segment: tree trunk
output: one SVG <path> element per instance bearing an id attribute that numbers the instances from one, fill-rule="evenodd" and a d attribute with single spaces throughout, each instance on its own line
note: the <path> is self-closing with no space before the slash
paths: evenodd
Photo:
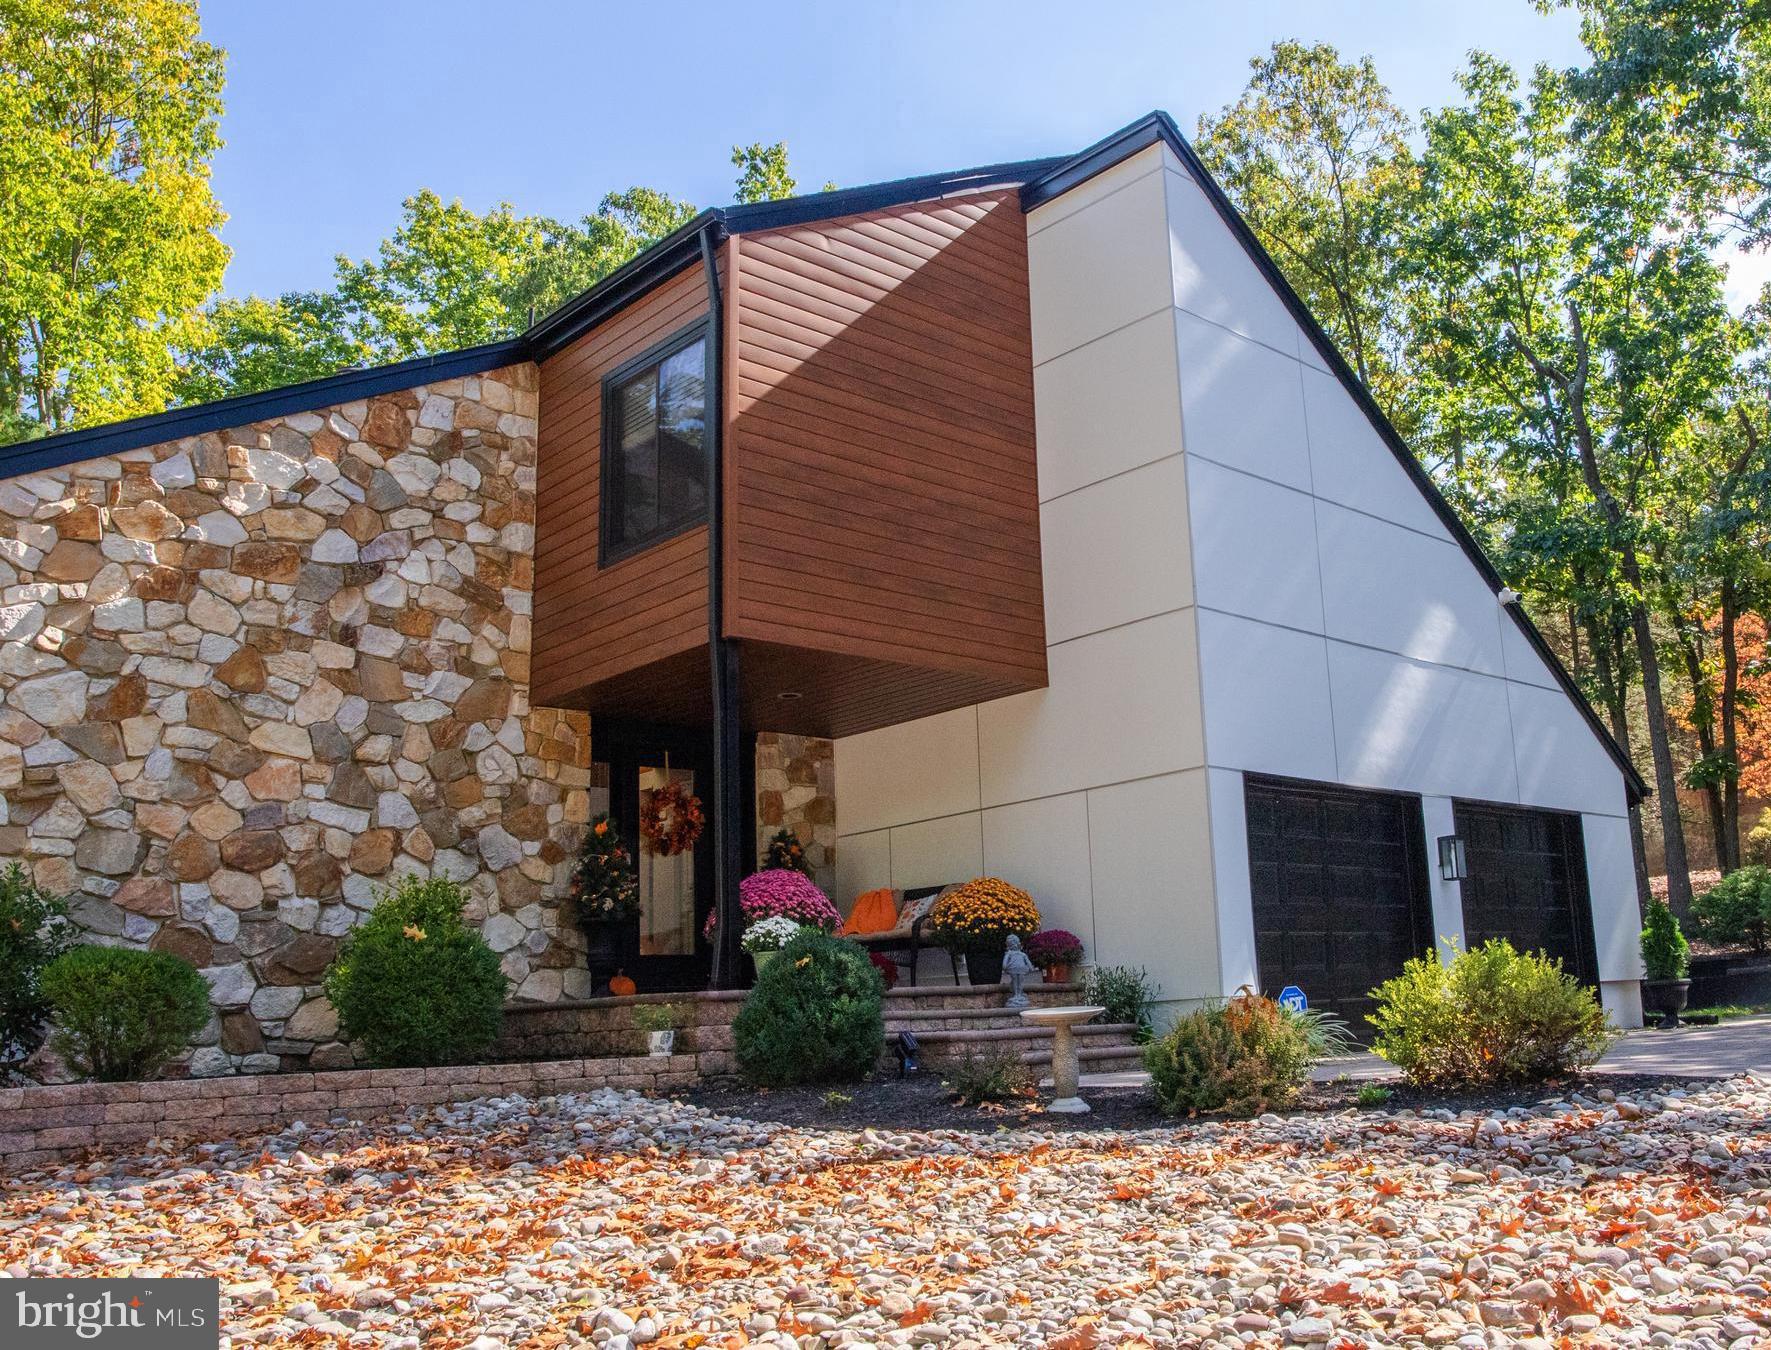
<path id="1" fill-rule="evenodd" d="M 1693 632 L 1685 618 L 1675 618 L 1674 625 L 1679 647 L 1692 688 L 1693 704 L 1691 722 L 1702 761 L 1711 767 L 1718 762 L 1715 728 L 1715 707 L 1710 697 L 1703 668 L 1703 654 L 1699 646 L 1701 635 Z M 1700 786 L 1708 816 L 1717 868 L 1724 872 L 1731 870 L 1722 780 L 1709 773 Z M 1677 606 L 1672 597 L 1666 597 L 1668 612 L 1677 614 Z"/>
<path id="2" fill-rule="evenodd" d="M 1589 648 L 1600 687 L 1601 700 L 1606 710 L 1613 738 L 1627 756 L 1631 751 L 1631 739 L 1621 671 L 1622 652 L 1613 657 L 1614 634 L 1594 630 L 1589 635 Z M 1627 812 L 1639 915 L 1645 918 L 1652 893 L 1647 864 L 1643 824 L 1639 807 L 1633 805 Z"/>
<path id="3" fill-rule="evenodd" d="M 1737 627 L 1738 591 L 1732 577 L 1722 580 L 1720 599 L 1720 639 L 1723 667 L 1719 714 L 1722 753 L 1727 769 L 1722 785 L 1724 832 L 1727 843 L 1727 857 L 1717 861 L 1724 872 L 1740 867 L 1743 859 L 1740 829 L 1740 772 L 1737 715 L 1739 675 L 1739 660 Z"/>
<path id="4" fill-rule="evenodd" d="M 1625 513 L 1600 474 L 1596 445 L 1586 405 L 1590 352 L 1577 304 L 1568 303 L 1575 367 L 1569 373 L 1539 359 L 1514 331 L 1514 341 L 1539 375 L 1554 382 L 1563 391 L 1572 420 L 1584 482 L 1606 521 L 1631 598 L 1626 608 L 1644 692 L 1645 716 L 1653 762 L 1668 881 L 1668 903 L 1678 916 L 1689 914 L 1692 891 L 1659 662 L 1646 601 L 1647 593 L 1636 548 L 1626 525 Z"/>

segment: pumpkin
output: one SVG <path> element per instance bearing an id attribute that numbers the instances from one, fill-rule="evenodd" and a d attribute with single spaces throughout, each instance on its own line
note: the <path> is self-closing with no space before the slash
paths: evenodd
<path id="1" fill-rule="evenodd" d="M 637 994 L 637 986 L 634 980 L 623 972 L 619 972 L 609 980 L 609 989 L 611 994 L 618 997 L 628 997 Z"/>

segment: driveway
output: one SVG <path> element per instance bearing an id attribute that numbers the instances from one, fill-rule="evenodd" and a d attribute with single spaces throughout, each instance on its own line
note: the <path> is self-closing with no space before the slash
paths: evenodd
<path id="1" fill-rule="evenodd" d="M 1671 1031 L 1645 1030 L 1629 1031 L 1597 1067 L 1601 1071 L 1631 1074 L 1725 1077 L 1751 1071 L 1771 1077 L 1771 1015 L 1728 1020 L 1713 1027 L 1685 1027 Z M 1316 1066 L 1312 1076 L 1321 1082 L 1344 1076 L 1359 1081 L 1399 1078 L 1399 1070 L 1369 1052 L 1361 1053 L 1325 1061 Z M 1135 1087 L 1148 1080 L 1146 1075 L 1136 1071 L 1082 1076 L 1082 1087 Z"/>
<path id="2" fill-rule="evenodd" d="M 1597 1067 L 1599 1071 L 1633 1074 L 1723 1077 L 1754 1071 L 1771 1077 L 1771 1015 L 1728 1020 L 1711 1027 L 1683 1027 L 1672 1031 L 1642 1030 L 1628 1032 Z M 1326 1081 L 1344 1074 L 1356 1080 L 1383 1079 L 1399 1076 L 1395 1068 L 1369 1052 L 1323 1062 L 1316 1067 L 1313 1077 Z"/>

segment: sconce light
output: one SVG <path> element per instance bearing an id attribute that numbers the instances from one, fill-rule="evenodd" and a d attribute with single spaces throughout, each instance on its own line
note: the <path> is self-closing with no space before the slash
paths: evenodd
<path id="1" fill-rule="evenodd" d="M 1440 836 L 1437 841 L 1440 868 L 1443 879 L 1449 881 L 1465 879 L 1469 876 L 1465 842 L 1460 836 Z"/>

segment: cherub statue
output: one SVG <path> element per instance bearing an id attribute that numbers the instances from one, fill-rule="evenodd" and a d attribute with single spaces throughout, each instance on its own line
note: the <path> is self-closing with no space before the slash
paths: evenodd
<path id="1" fill-rule="evenodd" d="M 1029 1006 L 1029 998 L 1023 989 L 1024 980 L 1036 970 L 1034 963 L 1022 950 L 1019 936 L 1012 934 L 1008 937 L 1002 965 L 1002 973 L 1011 986 L 1011 993 L 1005 1007 L 1017 1009 Z"/>

